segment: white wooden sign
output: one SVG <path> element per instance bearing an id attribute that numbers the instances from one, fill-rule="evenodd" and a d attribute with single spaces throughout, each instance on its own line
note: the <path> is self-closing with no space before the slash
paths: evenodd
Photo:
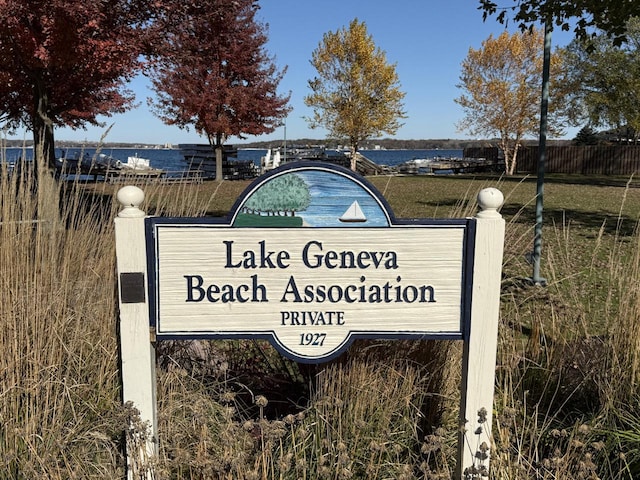
<path id="1" fill-rule="evenodd" d="M 350 229 L 347 236 L 341 228 L 291 230 L 286 228 L 230 228 L 207 222 L 182 225 L 165 219 L 152 221 L 154 248 L 153 315 L 157 338 L 230 337 L 268 337 L 282 353 L 302 362 L 327 360 L 340 353 L 353 337 L 399 337 L 428 335 L 462 339 L 467 287 L 464 274 L 465 248 L 469 230 L 466 222 L 444 226 L 410 226 L 384 229 L 368 228 Z"/>
<path id="2" fill-rule="evenodd" d="M 489 467 L 483 445 L 490 445 L 490 433 L 504 222 L 498 212 L 503 196 L 497 189 L 483 189 L 478 200 L 482 211 L 473 219 L 397 221 L 383 197 L 365 179 L 339 167 L 315 162 L 286 165 L 260 178 L 245 190 L 227 218 L 148 218 L 137 208 L 144 197 L 140 190 L 127 186 L 117 194 L 124 207 L 116 222 L 120 294 L 124 395 L 141 409 L 141 414 L 155 428 L 155 375 L 153 371 L 153 347 L 140 345 L 140 337 L 151 328 L 151 340 L 207 338 L 267 338 L 283 354 L 299 362 L 323 362 L 339 356 L 355 338 L 421 338 L 460 339 L 465 341 L 461 409 L 461 419 L 486 425 L 471 425 L 460 441 L 460 476 Z M 143 457 L 154 454 L 153 443 Z M 470 448 L 470 435 L 477 446 Z"/>

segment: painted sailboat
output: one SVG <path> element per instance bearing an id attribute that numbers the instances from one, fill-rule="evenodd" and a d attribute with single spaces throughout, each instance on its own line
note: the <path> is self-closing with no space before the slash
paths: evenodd
<path id="1" fill-rule="evenodd" d="M 356 199 L 349 207 L 345 212 L 339 219 L 342 222 L 347 222 L 351 223 L 356 222 L 366 222 L 366 217 L 363 212 L 357 200 Z"/>

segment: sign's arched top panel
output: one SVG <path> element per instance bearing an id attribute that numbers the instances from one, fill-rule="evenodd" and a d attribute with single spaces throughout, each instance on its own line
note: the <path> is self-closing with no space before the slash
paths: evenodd
<path id="1" fill-rule="evenodd" d="M 372 184 L 350 170 L 335 165 L 316 162 L 300 162 L 285 165 L 259 178 L 248 187 L 235 204 L 230 215 L 232 227 L 254 226 L 299 227 L 390 227 L 394 220 L 393 214 L 385 199 Z"/>

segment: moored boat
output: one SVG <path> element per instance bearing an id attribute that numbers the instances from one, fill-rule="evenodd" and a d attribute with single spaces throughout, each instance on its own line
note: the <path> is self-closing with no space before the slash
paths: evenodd
<path id="1" fill-rule="evenodd" d="M 276 168 L 282 164 L 298 161 L 321 161 L 336 164 L 348 168 L 350 164 L 350 159 L 344 152 L 335 150 L 327 149 L 323 147 L 298 147 L 292 146 L 292 147 L 268 149 L 265 156 L 261 157 L 261 172 L 263 173 Z"/>

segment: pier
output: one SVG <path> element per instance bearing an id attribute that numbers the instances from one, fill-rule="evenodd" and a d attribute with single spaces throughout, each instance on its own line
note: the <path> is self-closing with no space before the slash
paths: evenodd
<path id="1" fill-rule="evenodd" d="M 394 173 L 407 175 L 428 174 L 449 174 L 478 173 L 499 172 L 504 170 L 504 161 L 498 159 L 476 158 L 450 158 L 444 159 L 437 158 L 433 159 L 417 159 L 408 161 L 393 167 Z"/>

